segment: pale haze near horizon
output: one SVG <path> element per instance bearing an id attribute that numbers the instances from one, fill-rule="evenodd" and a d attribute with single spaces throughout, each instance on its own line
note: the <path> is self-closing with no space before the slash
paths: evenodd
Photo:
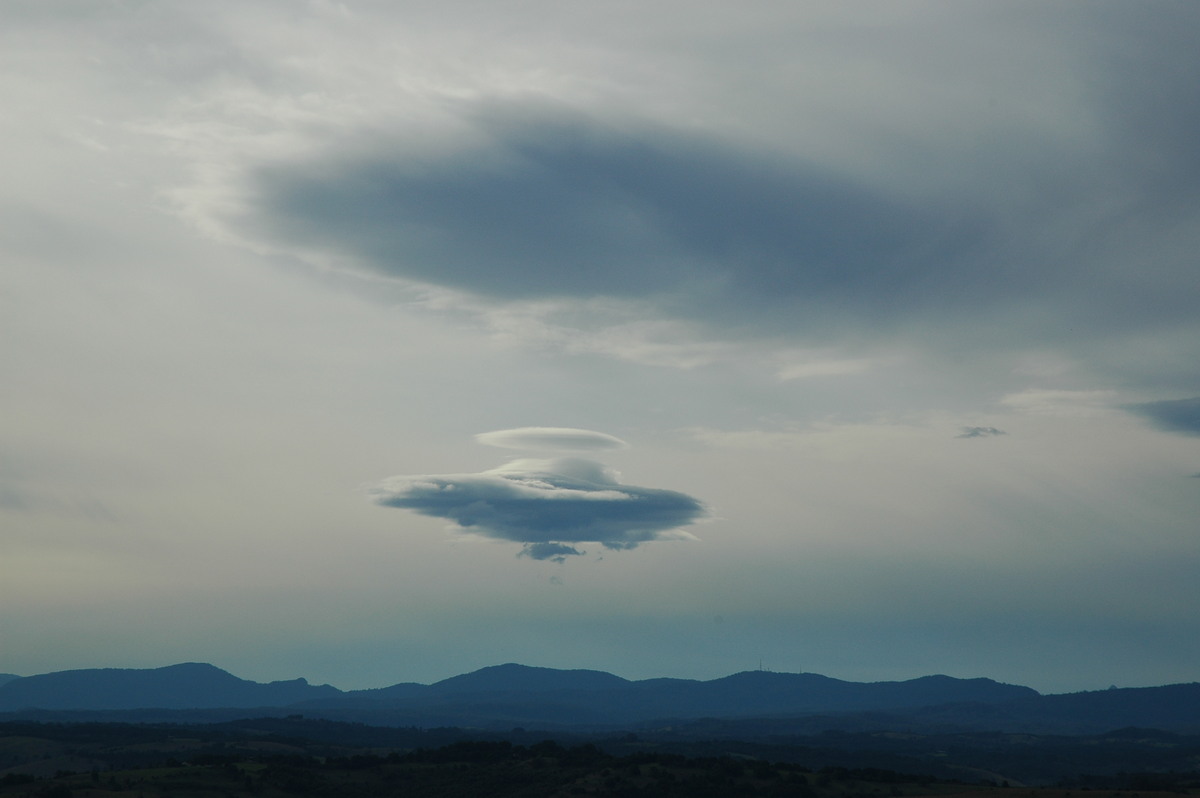
<path id="1" fill-rule="evenodd" d="M 1197 681 L 1200 652 L 1200 78 L 1200 7 L 1176 3 L 905 3 L 421 4 L 308 2 L 8 2 L 1 8 L 0 363 L 0 673 L 207 662 L 258 682 L 301 677 L 346 689 L 435 680 L 501 662 L 707 679 L 760 666 L 870 682 L 939 673 L 1020 683 L 1048 692 Z M 466 505 L 429 504 L 429 484 L 477 492 Z M 664 512 L 628 515 L 629 501 L 664 500 Z"/>

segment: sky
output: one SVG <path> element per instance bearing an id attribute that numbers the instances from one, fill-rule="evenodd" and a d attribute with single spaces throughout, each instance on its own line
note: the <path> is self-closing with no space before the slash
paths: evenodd
<path id="1" fill-rule="evenodd" d="M 349 689 L 438 680 L 498 663 L 605 670 L 627 678 L 714 678 L 758 667 L 859 681 L 979 675 L 1052 693 L 1200 680 L 1200 52 L 1200 4 L 1165 0 L 750 2 L 388 2 L 365 0 L 6 0 L 0 15 L 0 672 L 24 675 L 88 667 L 147 668 L 201 660 L 257 682 L 300 677 Z"/>

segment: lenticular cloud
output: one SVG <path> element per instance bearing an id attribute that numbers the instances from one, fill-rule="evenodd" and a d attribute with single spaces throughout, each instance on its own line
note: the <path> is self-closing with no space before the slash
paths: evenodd
<path id="1" fill-rule="evenodd" d="M 586 553 L 576 545 L 595 542 L 608 549 L 631 549 L 649 541 L 692 537 L 679 529 L 704 517 L 708 513 L 700 501 L 681 492 L 621 484 L 616 473 L 599 462 L 581 458 L 566 457 L 549 459 L 518 459 L 500 467 L 479 473 L 402 476 L 387 478 L 369 491 L 376 503 L 450 520 L 459 527 L 490 538 L 525 544 L 520 556 L 561 561 L 566 557 Z M 613 437 L 591 432 L 593 442 Z M 504 431 L 521 434 L 526 430 Z"/>
<path id="2" fill-rule="evenodd" d="M 627 444 L 618 438 L 604 433 L 581 429 L 552 427 L 525 427 L 478 434 L 474 437 L 480 443 L 501 448 L 549 451 L 593 451 L 625 448 Z"/>

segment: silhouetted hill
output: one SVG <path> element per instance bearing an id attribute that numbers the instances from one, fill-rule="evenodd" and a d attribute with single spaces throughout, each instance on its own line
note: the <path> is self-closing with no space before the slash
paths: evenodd
<path id="1" fill-rule="evenodd" d="M 0 673 L 0 685 L 1 685 L 10 681 L 21 678 L 20 676 L 14 674 Z"/>
<path id="2" fill-rule="evenodd" d="M 388 701 L 401 700 L 424 694 L 429 691 L 429 685 L 408 682 L 392 685 L 387 687 L 347 691 L 343 696 L 358 699 L 367 699 L 373 701 Z"/>
<path id="3" fill-rule="evenodd" d="M 57 672 L 27 677 L 0 684 L 0 710 L 17 710 L 31 708 L 50 710 L 91 710 L 157 708 L 180 709 L 230 707 L 260 707 L 283 706 L 310 699 L 335 695 L 341 692 L 329 685 L 311 686 L 303 679 L 262 684 L 241 679 L 209 664 L 186 663 L 155 669 L 88 669 Z"/>
<path id="4" fill-rule="evenodd" d="M 562 670 L 509 663 L 485 668 L 473 672 L 456 676 L 434 683 L 431 687 L 434 692 L 440 694 L 452 694 L 494 692 L 546 692 L 560 690 L 582 690 L 591 691 L 623 688 L 629 685 L 629 681 L 609 673 L 595 670 Z"/>
<path id="5" fill-rule="evenodd" d="M 706 682 L 683 680 L 654 680 L 632 683 L 630 690 L 607 696 L 606 700 L 619 707 L 644 717 L 647 711 L 661 717 L 728 717 L 773 714 L 873 711 L 969 701 L 983 703 L 994 703 L 1038 696 L 1031 688 L 998 683 L 988 679 L 956 679 L 942 675 L 898 682 L 854 683 L 810 673 L 798 674 L 750 671 Z"/>
<path id="6" fill-rule="evenodd" d="M 1052 734 L 1093 734 L 1131 726 L 1188 732 L 1200 730 L 1200 683 L 1044 696 L 1031 689 L 982 678 L 962 679 L 941 675 L 896 682 L 856 683 L 819 675 L 750 671 L 708 681 L 666 678 L 632 681 L 602 671 L 537 668 L 510 663 L 486 668 L 430 684 L 403 683 L 377 689 L 344 692 L 328 685 L 314 686 L 301 679 L 263 684 L 240 679 L 211 665 L 189 663 L 151 670 L 107 669 L 68 671 L 16 679 L 0 685 L 0 712 L 22 712 L 24 717 L 67 720 L 63 713 L 107 713 L 74 719 L 199 722 L 231 718 L 238 708 L 253 708 L 261 714 L 294 714 L 385 726 L 615 730 L 700 727 L 714 718 L 747 739 L 780 734 L 817 734 L 825 730 L 994 731 Z"/>
<path id="7" fill-rule="evenodd" d="M 632 682 L 604 672 L 584 670 L 568 671 L 509 664 L 482 669 L 429 685 L 398 685 L 378 691 L 357 691 L 306 703 L 296 708 L 344 720 L 428 727 L 441 725 L 483 728 L 510 728 L 514 726 L 615 728 L 665 718 L 735 717 L 789 714 L 872 711 L 969 701 L 982 703 L 1008 701 L 1039 695 L 1030 688 L 1002 684 L 986 679 L 966 680 L 937 676 L 903 682 L 853 683 L 814 674 L 789 674 L 755 671 L 708 681 L 662 678 Z"/>
<path id="8" fill-rule="evenodd" d="M 1041 696 L 1035 701 L 1020 701 L 1002 707 L 1014 720 L 1018 719 L 1026 727 L 1067 734 L 1087 733 L 1099 729 L 1109 730 L 1125 727 L 1138 727 L 1149 729 L 1200 730 L 1200 682 L 1156 687 L 1112 689 L 1097 691 Z"/>

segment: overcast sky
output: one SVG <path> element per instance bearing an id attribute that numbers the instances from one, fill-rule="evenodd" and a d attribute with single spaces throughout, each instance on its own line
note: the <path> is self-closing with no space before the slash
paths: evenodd
<path id="1" fill-rule="evenodd" d="M 1046 693 L 1200 680 L 1200 6 L 1192 2 L 594 2 L 6 0 L 0 14 L 0 673 L 208 662 L 258 682 L 301 676 L 347 689 L 439 679 L 499 662 L 705 679 L 759 667 L 874 682 L 937 673 L 1026 684 Z"/>

